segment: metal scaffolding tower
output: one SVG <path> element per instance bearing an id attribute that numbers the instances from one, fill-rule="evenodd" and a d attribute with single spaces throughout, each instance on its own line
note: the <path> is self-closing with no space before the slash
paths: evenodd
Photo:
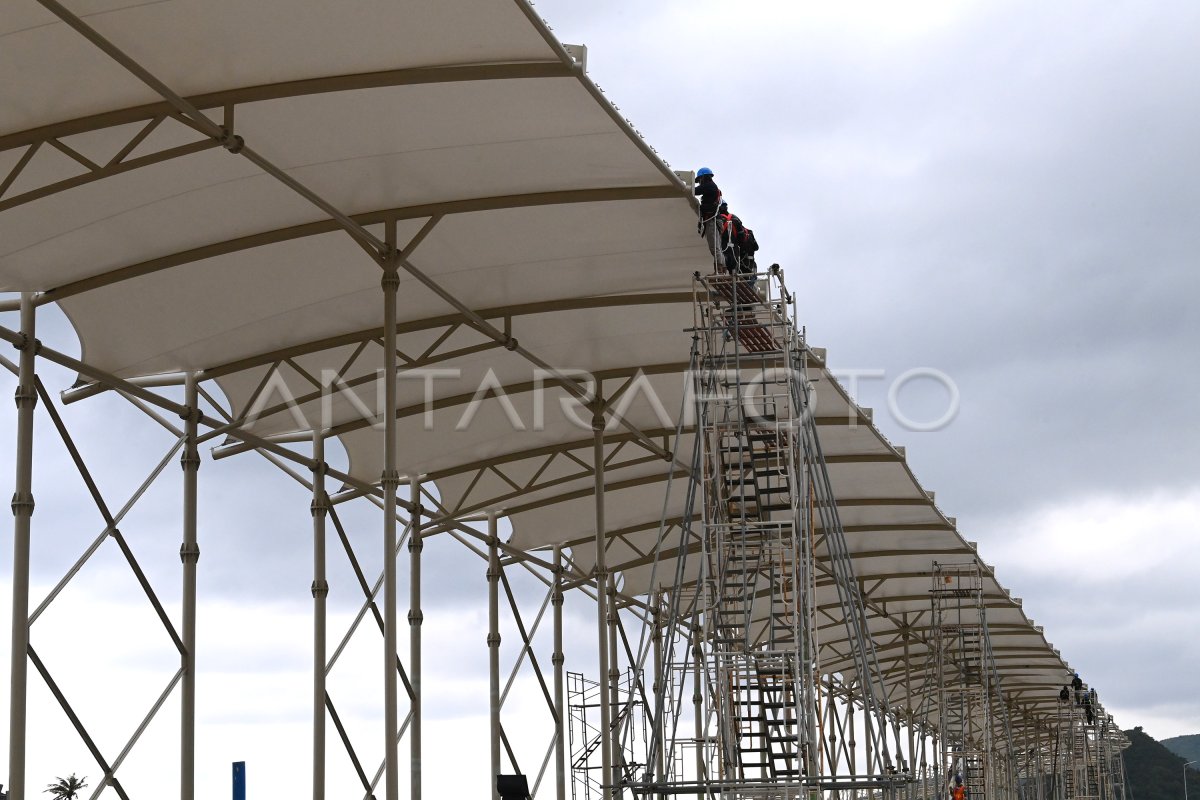
<path id="1" fill-rule="evenodd" d="M 1115 729 L 1111 716 L 1106 714 L 1096 692 L 1081 681 L 1080 687 L 1063 687 L 1069 696 L 1059 702 L 1056 768 L 1057 783 L 1056 800 L 1124 800 L 1124 771 L 1120 753 L 1125 745 L 1124 737 Z"/>
<path id="2" fill-rule="evenodd" d="M 572 800 L 591 800 L 602 797 L 604 780 L 601 752 L 606 742 L 598 711 L 603 701 L 602 693 L 608 690 L 601 682 L 591 680 L 581 673 L 567 672 L 567 703 L 569 722 L 567 729 L 569 738 Z M 645 762 L 637 759 L 647 752 L 648 734 L 644 701 L 640 693 L 642 677 L 627 669 L 618 680 L 617 693 L 619 712 L 617 723 L 623 735 L 617 756 L 623 773 L 635 775 L 645 768 Z"/>
<path id="3" fill-rule="evenodd" d="M 697 579 L 684 581 L 678 568 L 675 586 L 664 586 L 659 601 L 669 618 L 655 633 L 667 658 L 656 672 L 656 734 L 667 769 L 647 770 L 645 788 L 664 793 L 704 793 L 722 797 L 789 798 L 866 788 L 888 791 L 910 779 L 895 767 L 886 736 L 888 712 L 861 596 L 854 577 L 811 412 L 811 389 L 805 370 L 807 350 L 778 266 L 758 276 L 719 274 L 695 278 L 694 377 L 697 443 L 688 507 L 698 504 L 700 559 Z M 818 579 L 837 597 L 838 613 L 825 616 L 844 622 L 850 644 L 835 671 L 822 662 L 816 604 Z M 861 708 L 865 740 L 838 751 L 832 726 L 838 713 L 852 717 Z M 692 686 L 692 708 L 685 708 L 682 686 Z M 681 721 L 691 736 L 680 737 Z"/>
<path id="4" fill-rule="evenodd" d="M 995 667 L 983 593 L 983 576 L 977 560 L 962 564 L 933 563 L 931 594 L 934 642 L 933 663 L 937 700 L 941 766 L 948 790 L 961 781 L 970 800 L 993 800 L 1007 796 L 1014 783 L 1011 738 L 1007 711 Z"/>
<path id="5" fill-rule="evenodd" d="M 804 458 L 797 440 L 804 403 L 798 401 L 795 358 L 801 354 L 797 332 L 783 313 L 784 303 L 765 303 L 749 283 L 723 275 L 700 281 L 699 321 L 701 349 L 698 406 L 703 451 L 704 547 L 703 617 L 717 711 L 717 765 L 719 778 L 745 784 L 790 782 L 815 773 L 815 707 L 804 685 L 814 663 L 814 626 L 810 609 L 813 577 Z"/>

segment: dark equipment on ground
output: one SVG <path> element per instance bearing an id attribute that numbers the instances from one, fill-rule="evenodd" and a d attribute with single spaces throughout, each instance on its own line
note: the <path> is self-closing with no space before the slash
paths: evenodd
<path id="1" fill-rule="evenodd" d="M 530 795 L 526 776 L 522 774 L 506 775 L 501 774 L 496 777 L 497 790 L 502 800 L 528 800 Z"/>

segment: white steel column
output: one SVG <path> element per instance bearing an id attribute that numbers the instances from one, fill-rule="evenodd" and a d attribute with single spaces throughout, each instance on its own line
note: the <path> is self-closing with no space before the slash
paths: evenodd
<path id="1" fill-rule="evenodd" d="M 652 636 L 654 677 L 652 686 L 653 702 L 653 738 L 656 743 L 653 755 L 655 762 L 654 780 L 661 785 L 666 780 L 664 707 L 663 696 L 665 689 L 663 670 L 662 640 L 664 632 L 663 625 L 664 613 L 660 603 L 659 596 L 656 592 L 651 610 L 653 614 Z M 665 795 L 660 794 L 656 797 L 664 799 Z M 645 779 L 649 780 L 651 776 L 648 772 Z"/>
<path id="2" fill-rule="evenodd" d="M 326 787 L 325 774 L 325 712 L 327 647 L 326 636 L 328 583 L 326 576 L 326 546 L 325 527 L 330 505 L 324 486 L 325 472 L 324 432 L 319 428 L 313 431 L 313 497 L 312 502 L 313 532 L 313 580 L 311 588 L 314 604 L 313 693 L 313 800 L 324 800 Z"/>
<path id="3" fill-rule="evenodd" d="M 905 717 L 907 721 L 907 742 L 908 746 L 907 759 L 907 764 L 910 781 L 906 788 L 906 796 L 912 799 L 914 783 L 911 779 L 915 777 L 916 746 L 915 741 L 916 732 L 915 727 L 912 684 L 912 663 L 910 649 L 912 634 L 910 630 L 905 630 L 903 643 L 905 670 L 904 676 L 905 694 Z M 907 626 L 908 621 L 906 616 L 905 621 Z"/>
<path id="4" fill-rule="evenodd" d="M 396 515 L 398 482 L 396 440 L 397 387 L 396 342 L 396 296 L 399 283 L 394 223 L 387 226 L 389 250 L 383 261 L 384 272 L 381 281 L 384 303 L 384 362 L 385 406 L 383 410 L 385 447 L 383 471 L 381 477 L 384 505 L 384 654 L 385 776 L 384 800 L 399 800 L 398 753 L 398 692 L 396 662 L 397 641 Z"/>
<path id="5" fill-rule="evenodd" d="M 184 648 L 181 687 L 181 800 L 194 800 L 195 738 L 197 564 L 200 552 L 197 540 L 197 483 L 200 460 L 197 447 L 199 414 L 196 375 L 188 373 L 185 383 L 185 439 L 181 460 L 184 476 L 183 507 L 183 541 L 179 553 L 183 564 L 182 637 Z"/>
<path id="6" fill-rule="evenodd" d="M 13 800 L 25 800 L 25 758 L 27 701 L 29 566 L 31 519 L 34 509 L 32 490 L 32 470 L 34 415 L 37 397 L 35 381 L 35 364 L 37 345 L 35 334 L 35 310 L 30 293 L 22 293 L 20 303 L 20 323 L 23 343 L 20 349 L 18 384 L 15 394 L 17 413 L 17 432 L 15 478 L 15 489 L 11 506 L 14 518 L 11 644 L 10 660 L 9 797 Z"/>
<path id="7" fill-rule="evenodd" d="M 700 627 L 697 625 L 693 632 L 692 641 L 693 663 L 693 692 L 692 696 L 694 724 L 696 780 L 703 786 L 707 781 L 705 774 L 705 748 L 703 703 L 702 662 L 702 643 Z"/>
<path id="8" fill-rule="evenodd" d="M 410 658 L 409 673 L 412 692 L 410 735 L 411 784 L 410 800 L 421 800 L 422 792 L 422 685 L 421 636 L 423 617 L 421 606 L 421 556 L 423 548 L 421 525 L 420 482 L 416 476 L 410 476 L 410 484 L 412 512 L 409 546 L 410 552 L 410 609 L 408 617 L 410 628 Z"/>
<path id="9" fill-rule="evenodd" d="M 602 771 L 602 800 L 612 800 L 612 734 L 608 694 L 604 684 L 609 678 L 609 647 L 607 631 L 608 619 L 607 599 L 608 575 L 606 560 L 604 458 L 604 416 L 597 411 L 593 416 L 592 425 L 594 433 L 593 455 L 595 506 L 596 590 L 599 675 L 598 674 Z"/>
<path id="10" fill-rule="evenodd" d="M 565 712 L 563 673 L 565 659 L 563 651 L 563 624 L 562 607 L 564 599 L 563 592 L 563 572 L 561 546 L 556 544 L 553 550 L 554 578 L 552 598 L 553 612 L 553 628 L 554 647 L 552 655 L 552 661 L 554 673 L 554 694 L 556 725 L 555 754 L 556 800 L 565 800 L 566 794 Z"/>
<path id="11" fill-rule="evenodd" d="M 488 568 L 486 573 L 488 584 L 488 613 L 489 625 L 487 637 L 489 671 L 490 773 L 490 795 L 494 800 L 498 800 L 499 796 L 496 786 L 496 776 L 500 774 L 501 761 L 500 678 L 500 656 L 499 607 L 498 586 L 500 578 L 496 516 L 492 511 L 488 516 Z"/>
<path id="12" fill-rule="evenodd" d="M 606 590 L 608 594 L 608 627 L 609 673 L 607 677 L 607 688 L 609 696 L 610 716 L 618 716 L 621 705 L 619 693 L 619 654 L 617 642 L 618 605 L 616 596 L 615 579 L 610 572 Z M 616 787 L 624 776 L 623 763 L 624 756 L 618 724 L 613 719 L 610 737 L 612 756 L 612 773 L 611 782 L 614 787 L 614 796 L 620 796 L 621 792 Z M 630 691 L 635 691 L 631 682 Z"/>
<path id="13" fill-rule="evenodd" d="M 1045 789 L 1046 782 L 1045 777 L 1045 768 L 1044 757 L 1045 753 L 1049 752 L 1049 742 L 1043 747 L 1040 725 L 1035 725 L 1034 731 L 1036 754 L 1036 768 L 1035 773 L 1037 781 L 1036 800 L 1047 800 Z"/>

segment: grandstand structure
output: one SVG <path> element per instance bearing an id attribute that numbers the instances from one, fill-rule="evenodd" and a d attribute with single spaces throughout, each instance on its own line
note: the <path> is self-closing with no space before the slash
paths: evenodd
<path id="1" fill-rule="evenodd" d="M 197 627 L 200 481 L 231 459 L 256 459 L 303 484 L 312 513 L 312 797 L 421 798 L 426 747 L 424 675 L 423 547 L 452 538 L 488 584 L 489 751 L 458 756 L 488 764 L 488 775 L 523 773 L 538 798 L 951 798 L 961 777 L 968 800 L 1125 800 L 1120 753 L 1127 742 L 1090 687 L 1059 698 L 1073 671 L 913 472 L 833 376 L 824 351 L 809 345 L 797 308 L 806 301 L 787 265 L 737 277 L 718 273 L 697 228 L 690 173 L 672 171 L 587 76 L 585 47 L 562 44 L 526 0 L 458 0 L 294 7 L 283 0 L 170 0 L 154 3 L 12 0 L 0 22 L 0 62 L 12 79 L 0 91 L 0 291 L 0 335 L 17 353 L 0 361 L 16 378 L 16 414 L 8 780 L 11 800 L 35 796 L 25 769 L 31 715 L 63 714 L 96 762 L 92 797 L 127 797 L 143 735 L 168 704 L 178 708 L 177 762 L 168 766 L 183 800 L 196 797 Z M 117 548 L 179 661 L 148 708 L 132 709 L 119 747 L 101 741 L 29 634 L 99 549 Z M 40 536 L 32 487 L 42 449 L 64 445 L 106 525 L 45 597 L 30 596 L 30 544 Z M 75 448 L 68 407 L 119 394 L 166 443 L 164 456 L 124 506 L 98 488 L 98 463 Z M 179 585 L 155 585 L 121 530 L 123 518 L 177 455 Z M 379 728 L 368 747 L 348 730 L 329 682 L 351 637 L 377 637 Z M 543 730 L 506 726 L 506 700 L 515 681 L 536 686 L 546 706 Z M 53 303 L 68 316 L 81 342 L 79 358 L 38 341 L 38 313 Z M 563 608 L 568 598 L 586 603 L 595 625 L 586 652 L 567 652 Z M 340 589 L 361 595 L 359 621 L 336 643 L 328 624 L 328 595 Z M 38 376 L 47 363 L 78 373 L 77 385 L 55 397 Z M 355 585 L 330 586 L 328 542 L 354 566 Z M 512 585 L 519 573 L 545 589 L 541 607 L 531 609 Z M 370 509 L 377 525 L 347 534 L 346 508 Z M 49 688 L 55 708 L 28 707 L 33 682 Z M 378 579 L 360 566 L 365 540 L 383 565 Z M 50 420 L 56 442 L 34 436 L 37 416 Z M 501 644 L 517 655 L 505 685 Z M 331 467 L 329 449 L 345 451 L 348 467 Z M 531 762 L 520 740 L 546 742 Z M 501 623 L 519 632 L 514 650 Z"/>

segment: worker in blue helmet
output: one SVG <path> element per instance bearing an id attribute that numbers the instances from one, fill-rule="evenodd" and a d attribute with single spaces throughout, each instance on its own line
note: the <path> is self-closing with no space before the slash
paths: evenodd
<path id="1" fill-rule="evenodd" d="M 701 167 L 696 174 L 694 192 L 700 199 L 698 231 L 705 239 L 713 258 L 717 270 L 722 272 L 725 268 L 719 232 L 716 218 L 721 202 L 722 194 L 714 179 L 714 172 L 709 167 Z"/>

